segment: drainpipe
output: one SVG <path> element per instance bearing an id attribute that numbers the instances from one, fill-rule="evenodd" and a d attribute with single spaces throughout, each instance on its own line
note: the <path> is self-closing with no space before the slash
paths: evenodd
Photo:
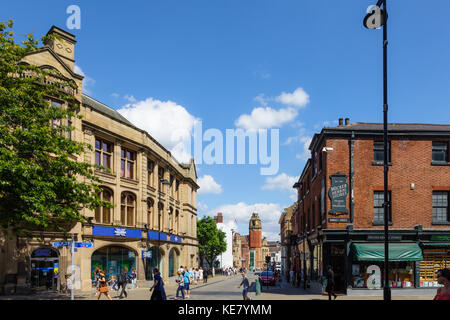
<path id="1" fill-rule="evenodd" d="M 353 223 L 354 217 L 354 192 L 353 185 L 354 165 L 354 140 L 355 136 L 354 131 L 352 131 L 351 138 L 349 142 L 350 160 L 350 170 L 349 179 L 350 199 L 350 223 Z"/>

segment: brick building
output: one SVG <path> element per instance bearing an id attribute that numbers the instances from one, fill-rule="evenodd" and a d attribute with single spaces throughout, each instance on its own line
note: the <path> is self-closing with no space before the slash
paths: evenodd
<path id="1" fill-rule="evenodd" d="M 348 119 L 340 119 L 338 127 L 324 127 L 320 133 L 315 134 L 310 145 L 311 157 L 307 162 L 298 181 L 294 186 L 298 191 L 298 207 L 291 219 L 294 236 L 292 258 L 294 268 L 298 271 L 303 270 L 311 280 L 319 279 L 328 264 L 332 265 L 336 275 L 336 284 L 339 291 L 348 293 L 361 288 L 382 286 L 384 253 L 383 178 L 383 125 L 374 123 L 358 123 L 350 124 Z M 450 219 L 448 210 L 450 186 L 450 169 L 448 159 L 448 145 L 450 138 L 450 125 L 414 124 L 389 124 L 389 206 L 390 226 L 390 286 L 400 288 L 426 288 L 437 286 L 435 274 L 437 269 L 450 266 Z"/>

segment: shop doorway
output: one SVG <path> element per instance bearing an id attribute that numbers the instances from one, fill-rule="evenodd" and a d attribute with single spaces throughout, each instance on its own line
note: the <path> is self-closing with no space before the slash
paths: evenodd
<path id="1" fill-rule="evenodd" d="M 335 291 L 341 293 L 345 293 L 346 291 L 345 267 L 346 263 L 345 244 L 332 244 L 330 247 L 330 251 L 329 264 L 331 265 L 335 275 Z"/>
<path id="2" fill-rule="evenodd" d="M 172 248 L 169 253 L 169 277 L 171 276 L 175 276 L 177 275 L 178 265 L 178 258 L 179 254 L 177 250 L 174 248 Z"/>
<path id="3" fill-rule="evenodd" d="M 59 256 L 57 251 L 51 248 L 38 248 L 32 252 L 31 257 L 31 285 L 34 290 L 42 291 L 43 290 L 57 290 L 58 279 L 59 273 Z"/>
<path id="4" fill-rule="evenodd" d="M 93 282 L 95 278 L 94 272 L 97 266 L 101 269 L 106 271 L 106 277 L 109 278 L 114 275 L 117 279 L 121 271 L 126 267 L 131 274 L 132 268 L 136 268 L 136 253 L 132 250 L 125 247 L 112 245 L 101 248 L 97 250 L 92 254 L 91 261 L 91 278 Z"/>
<path id="5" fill-rule="evenodd" d="M 153 269 L 157 267 L 157 263 L 158 259 L 157 258 L 158 248 L 155 246 L 148 249 L 152 251 L 152 258 L 150 258 L 144 259 L 145 271 L 145 276 L 146 280 L 153 280 Z M 162 271 L 161 264 L 162 266 L 161 252 L 159 252 L 159 264 L 160 266 L 158 268 L 162 275 Z"/>

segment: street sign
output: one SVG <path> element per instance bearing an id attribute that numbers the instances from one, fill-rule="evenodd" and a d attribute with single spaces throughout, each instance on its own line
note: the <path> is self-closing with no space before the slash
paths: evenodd
<path id="1" fill-rule="evenodd" d="M 367 14 L 364 19 L 363 22 L 364 27 L 365 27 L 369 29 L 377 29 L 384 25 L 385 21 L 384 20 L 384 16 L 383 9 L 375 5 L 371 6 L 367 9 Z M 387 19 L 387 14 L 386 17 Z"/>
<path id="2" fill-rule="evenodd" d="M 89 248 L 93 247 L 93 243 L 91 242 L 75 242 L 74 245 L 74 247 L 79 248 Z M 70 247 L 72 246 L 72 242 L 53 242 L 52 245 L 54 247 Z"/>
<path id="3" fill-rule="evenodd" d="M 142 250 L 142 258 L 145 259 L 151 259 L 152 257 L 152 252 L 151 250 L 147 251 Z"/>

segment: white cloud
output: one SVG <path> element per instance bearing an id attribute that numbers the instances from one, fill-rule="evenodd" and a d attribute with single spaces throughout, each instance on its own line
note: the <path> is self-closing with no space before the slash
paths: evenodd
<path id="1" fill-rule="evenodd" d="M 265 203 L 247 204 L 243 202 L 240 202 L 236 204 L 223 205 L 209 211 L 206 215 L 213 217 L 219 212 L 223 212 L 224 224 L 237 227 L 237 231 L 242 235 L 248 235 L 248 227 L 251 216 L 254 212 L 258 213 L 262 224 L 262 232 L 268 235 L 268 240 L 274 241 L 280 239 L 278 235 L 280 228 L 278 221 L 282 211 L 280 204 L 270 203 Z M 237 224 L 235 221 L 236 218 Z"/>
<path id="2" fill-rule="evenodd" d="M 311 153 L 309 149 L 309 146 L 313 138 L 306 136 L 299 138 L 299 143 L 300 141 L 303 145 L 303 151 L 301 154 L 297 154 L 296 157 L 298 159 L 303 160 L 305 161 L 309 159 L 311 155 Z"/>
<path id="3" fill-rule="evenodd" d="M 220 194 L 222 191 L 222 187 L 216 182 L 212 176 L 208 175 L 204 175 L 197 180 L 197 182 L 200 187 L 199 191 L 198 189 L 198 194 L 205 194 L 209 193 Z"/>
<path id="4" fill-rule="evenodd" d="M 87 94 L 90 95 L 92 94 L 91 87 L 94 86 L 96 81 L 92 78 L 86 75 L 83 71 L 79 66 L 75 64 L 74 67 L 74 71 L 75 73 L 83 76 L 84 77 L 82 85 L 83 85 L 82 92 Z"/>
<path id="5" fill-rule="evenodd" d="M 204 211 L 208 210 L 208 206 L 205 204 L 199 201 L 197 201 L 197 209 L 200 211 Z"/>
<path id="6" fill-rule="evenodd" d="M 140 128 L 146 131 L 151 135 L 159 142 L 171 151 L 172 155 L 179 161 L 184 162 L 188 162 L 191 157 L 191 137 L 195 123 L 200 120 L 192 115 L 182 106 L 170 101 L 161 101 L 150 97 L 145 100 L 139 101 L 125 105 L 117 111 L 135 125 Z"/>
<path id="7" fill-rule="evenodd" d="M 263 190 L 283 190 L 292 191 L 293 189 L 292 187 L 294 184 L 298 179 L 298 177 L 296 177 L 290 176 L 285 173 L 282 173 L 277 176 L 272 178 L 273 177 L 270 177 L 266 178 L 266 182 L 262 187 Z"/>
<path id="8" fill-rule="evenodd" d="M 277 110 L 273 109 L 269 107 L 259 107 L 253 109 L 250 115 L 246 114 L 241 115 L 235 122 L 235 126 L 249 130 L 266 129 L 274 127 L 280 127 L 284 124 L 294 120 L 298 113 L 296 109 L 292 108 L 284 108 Z"/>
<path id="9" fill-rule="evenodd" d="M 124 99 L 128 100 L 130 103 L 135 103 L 137 101 L 135 97 L 132 95 L 128 95 L 127 93 L 124 97 Z"/>
<path id="10" fill-rule="evenodd" d="M 299 87 L 292 93 L 290 93 L 282 92 L 280 96 L 276 97 L 276 99 L 275 100 L 283 104 L 295 106 L 301 108 L 306 106 L 309 102 L 309 95 L 302 89 L 304 88 Z"/>
<path id="11" fill-rule="evenodd" d="M 117 97 L 118 99 L 120 95 L 117 93 L 112 93 L 111 95 L 112 97 L 117 99 Z"/>

